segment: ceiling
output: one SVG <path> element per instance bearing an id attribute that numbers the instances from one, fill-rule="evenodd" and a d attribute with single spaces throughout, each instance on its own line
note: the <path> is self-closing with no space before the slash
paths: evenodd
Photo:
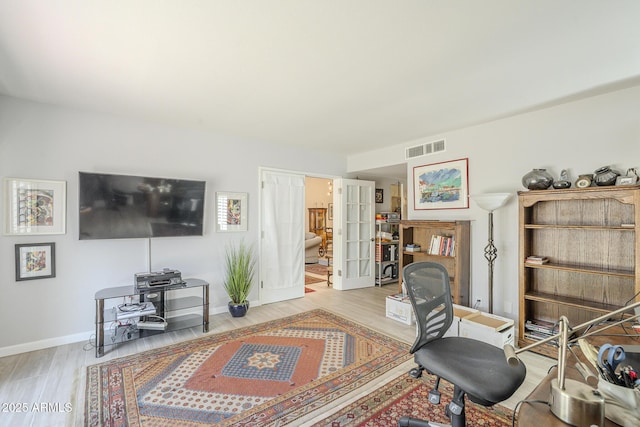
<path id="1" fill-rule="evenodd" d="M 540 0 L 532 1 L 494 0 L 400 0 L 253 0 L 163 0 L 0 0 L 0 93 L 17 98 L 207 130 L 226 135 L 271 142 L 322 148 L 346 155 L 421 138 L 539 108 L 627 84 L 637 84 L 640 73 L 640 0 Z"/>

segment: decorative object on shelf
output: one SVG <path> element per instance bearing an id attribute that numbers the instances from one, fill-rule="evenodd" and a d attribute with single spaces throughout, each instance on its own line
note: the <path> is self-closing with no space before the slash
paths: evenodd
<path id="1" fill-rule="evenodd" d="M 553 186 L 556 189 L 563 189 L 570 188 L 572 184 L 568 177 L 568 172 L 566 169 L 562 169 L 560 177 L 560 180 L 554 181 Z"/>
<path id="2" fill-rule="evenodd" d="M 614 185 L 618 176 L 621 174 L 607 166 L 602 167 L 595 170 L 593 180 L 597 186 L 607 186 Z"/>
<path id="3" fill-rule="evenodd" d="M 464 158 L 451 161 L 413 167 L 414 193 L 414 209 L 419 210 L 442 209 L 463 209 L 469 207 L 468 200 L 468 159 Z"/>
<path id="4" fill-rule="evenodd" d="M 383 203 L 383 189 L 380 189 L 376 188 L 375 191 L 375 203 Z"/>
<path id="5" fill-rule="evenodd" d="M 471 196 L 471 197 L 478 205 L 481 208 L 489 212 L 488 221 L 488 242 L 484 250 L 484 254 L 488 264 L 488 312 L 493 314 L 493 286 L 494 266 L 497 255 L 497 249 L 494 244 L 493 221 L 493 212 L 506 204 L 511 195 L 510 193 L 487 193 L 483 194 Z"/>
<path id="6" fill-rule="evenodd" d="M 224 283 L 224 287 L 228 295 L 231 300 L 228 304 L 229 311 L 233 317 L 241 317 L 245 315 L 249 308 L 248 296 L 253 284 L 255 268 L 254 250 L 252 246 L 247 246 L 244 241 L 240 241 L 237 246 L 231 244 L 227 247 L 225 261 L 226 275 Z"/>
<path id="7" fill-rule="evenodd" d="M 50 278 L 55 277 L 55 243 L 50 243 L 28 244 L 15 244 L 15 265 L 16 281 Z"/>
<path id="8" fill-rule="evenodd" d="M 553 184 L 554 180 L 550 173 L 549 173 L 543 168 L 538 168 L 532 170 L 526 174 L 522 178 L 522 185 L 526 188 L 530 190 L 543 190 L 549 188 Z"/>
<path id="9" fill-rule="evenodd" d="M 216 231 L 221 232 L 247 231 L 248 216 L 247 193 L 216 192 Z"/>
<path id="10" fill-rule="evenodd" d="M 587 188 L 591 186 L 592 184 L 593 176 L 590 174 L 582 174 L 584 175 L 579 175 L 579 176 L 576 181 L 575 184 L 577 188 Z"/>
<path id="11" fill-rule="evenodd" d="M 10 178 L 4 178 L 5 207 L 5 227 L 3 232 L 7 235 L 58 234 L 66 234 L 66 181 L 37 180 Z"/>
<path id="12" fill-rule="evenodd" d="M 625 176 L 620 175 L 616 179 L 615 185 L 634 185 L 638 182 L 639 176 L 638 178 L 637 172 L 635 168 L 629 168 L 627 171 Z"/>
<path id="13" fill-rule="evenodd" d="M 393 263 L 394 264 L 389 264 L 384 267 L 382 273 L 383 273 L 383 277 L 390 277 L 393 279 L 397 279 L 398 275 L 397 268 L 397 264 Z M 387 274 L 387 270 L 391 269 L 391 274 Z"/>

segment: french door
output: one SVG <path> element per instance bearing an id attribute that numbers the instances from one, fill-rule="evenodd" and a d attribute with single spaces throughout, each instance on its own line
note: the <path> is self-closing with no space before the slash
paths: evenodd
<path id="1" fill-rule="evenodd" d="M 375 213 L 373 196 L 375 183 L 371 181 L 356 180 L 343 178 L 334 180 L 334 187 L 339 190 L 334 192 L 334 206 L 339 206 L 339 209 L 334 210 L 334 248 L 333 281 L 335 289 L 344 290 L 375 286 L 374 249 L 375 241 Z"/>

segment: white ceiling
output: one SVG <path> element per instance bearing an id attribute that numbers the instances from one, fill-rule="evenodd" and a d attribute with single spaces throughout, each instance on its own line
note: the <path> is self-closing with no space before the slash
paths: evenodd
<path id="1" fill-rule="evenodd" d="M 403 0 L 399 1 L 379 0 L 119 0 L 0 0 L 0 93 L 24 99 L 211 130 L 219 133 L 280 143 L 314 146 L 347 154 L 424 137 L 526 111 L 622 85 L 638 84 L 640 73 L 640 1 L 634 0 L 482 0 Z"/>

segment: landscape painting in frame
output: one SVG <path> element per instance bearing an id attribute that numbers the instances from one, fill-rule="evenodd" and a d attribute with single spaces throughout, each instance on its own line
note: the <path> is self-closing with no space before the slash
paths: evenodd
<path id="1" fill-rule="evenodd" d="M 414 167 L 413 171 L 414 187 L 414 209 L 419 210 L 442 209 L 455 209 L 468 208 L 468 158 Z"/>

